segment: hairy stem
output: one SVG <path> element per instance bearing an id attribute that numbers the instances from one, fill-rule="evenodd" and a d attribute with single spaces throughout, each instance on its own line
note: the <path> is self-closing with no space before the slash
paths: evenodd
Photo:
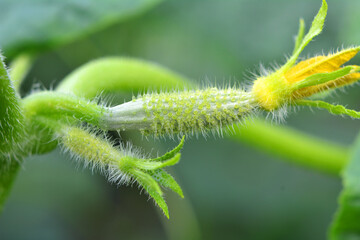
<path id="1" fill-rule="evenodd" d="M 45 116 L 48 118 L 52 118 L 56 120 L 60 120 L 65 118 L 69 118 L 74 119 L 80 121 L 84 121 L 96 125 L 98 125 L 101 116 L 105 108 L 95 103 L 70 94 L 59 93 L 57 92 L 46 91 L 30 95 L 30 96 L 22 100 L 22 107 L 23 107 L 25 116 L 29 119 L 35 116 Z"/>

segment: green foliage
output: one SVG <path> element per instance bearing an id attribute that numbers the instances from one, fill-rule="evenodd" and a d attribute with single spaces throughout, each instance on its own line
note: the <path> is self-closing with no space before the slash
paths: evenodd
<path id="1" fill-rule="evenodd" d="M 359 136 L 353 148 L 353 151 L 350 160 L 348 164 L 344 170 L 342 175 L 343 179 L 343 189 L 340 196 L 339 202 L 340 206 L 336 214 L 330 230 L 329 236 L 331 240 L 353 240 L 360 239 L 360 195 L 360 138 Z"/>
<path id="2" fill-rule="evenodd" d="M 0 3 L 0 14 L 4 20 L 0 21 L 0 47 L 6 50 L 7 56 L 15 56 L 20 52 L 26 50 L 31 51 L 55 47 L 104 28 L 114 23 L 128 18 L 144 11 L 161 1 L 162 0 L 102 0 L 100 5 L 98 0 L 73 1 L 69 0 L 61 1 L 54 1 L 50 2 L 45 0 L 31 2 L 24 0 L 2 0 Z"/>

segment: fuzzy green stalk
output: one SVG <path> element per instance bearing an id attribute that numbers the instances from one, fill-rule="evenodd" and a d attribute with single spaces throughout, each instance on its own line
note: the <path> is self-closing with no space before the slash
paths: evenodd
<path id="1" fill-rule="evenodd" d="M 70 119 L 89 123 L 95 125 L 99 125 L 99 120 L 106 108 L 91 101 L 69 94 L 47 91 L 35 93 L 23 99 L 21 103 L 25 115 L 29 120 L 33 117 L 40 116 L 46 116 L 47 118 L 51 118 L 55 120 L 63 120 Z"/>

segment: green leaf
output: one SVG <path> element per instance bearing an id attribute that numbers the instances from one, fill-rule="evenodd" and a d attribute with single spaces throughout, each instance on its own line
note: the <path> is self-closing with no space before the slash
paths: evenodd
<path id="1" fill-rule="evenodd" d="M 68 0 L 54 1 L 40 0 L 36 1 L 18 0 L 2 0 L 0 3 L 0 47 L 7 51 L 7 56 L 13 56 L 26 49 L 34 49 L 51 48 L 57 45 L 72 41 L 78 38 L 102 29 L 118 21 L 123 20 L 140 13 L 160 2 L 162 0 L 90 0 L 76 1 Z"/>
<path id="2" fill-rule="evenodd" d="M 353 240 L 360 239 L 360 172 L 360 134 L 353 149 L 353 153 L 347 166 L 342 174 L 344 187 L 340 195 L 339 203 L 340 205 L 330 229 L 329 236 L 331 240 Z"/>

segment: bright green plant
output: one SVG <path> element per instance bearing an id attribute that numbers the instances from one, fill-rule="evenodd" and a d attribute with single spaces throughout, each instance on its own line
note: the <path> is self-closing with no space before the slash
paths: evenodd
<path id="1" fill-rule="evenodd" d="M 342 66 L 360 51 L 360 47 L 354 47 L 324 56 L 318 56 L 296 63 L 300 54 L 307 44 L 322 31 L 327 11 L 327 2 L 323 0 L 323 4 L 315 18 L 307 34 L 304 36 L 305 25 L 301 19 L 293 54 L 283 66 L 258 77 L 250 88 L 246 89 L 234 87 L 220 89 L 216 87 L 199 88 L 183 77 L 159 66 L 138 60 L 122 58 L 104 58 L 88 63 L 66 77 L 54 91 L 42 91 L 34 93 L 24 98 L 20 98 L 17 92 L 33 58 L 28 55 L 21 55 L 13 61 L 12 71 L 9 73 L 2 58 L 0 69 L 0 134 L 1 138 L 0 153 L 0 208 L 3 205 L 23 158 L 31 154 L 42 154 L 50 151 L 59 145 L 75 159 L 84 165 L 97 170 L 107 177 L 109 181 L 118 184 L 131 184 L 135 182 L 144 189 L 169 218 L 169 213 L 161 187 L 169 188 L 183 198 L 182 190 L 174 178 L 163 169 L 178 163 L 186 135 L 206 135 L 210 132 L 221 135 L 227 126 L 233 126 L 230 138 L 246 140 L 264 150 L 280 154 L 297 163 L 317 170 L 339 175 L 344 170 L 344 192 L 341 197 L 341 206 L 330 232 L 330 239 L 357 239 L 360 234 L 360 226 L 357 222 L 360 212 L 358 204 L 359 192 L 357 180 L 359 153 L 355 151 L 281 127 L 273 127 L 262 121 L 254 119 L 259 111 L 273 114 L 276 118 L 281 118 L 284 111 L 293 106 L 311 106 L 325 109 L 334 114 L 347 115 L 354 118 L 360 118 L 360 113 L 341 106 L 313 99 L 317 94 L 348 85 L 360 80 L 360 67 L 356 65 Z M 172 150 L 157 158 L 148 158 L 138 149 L 124 143 L 117 144 L 106 137 L 107 130 L 125 131 L 130 130 L 138 130 L 143 134 L 157 137 L 178 136 L 182 137 L 179 145 Z M 144 88 L 150 90 L 121 105 L 108 107 L 106 101 L 98 100 L 101 95 L 122 92 L 139 91 Z"/>

